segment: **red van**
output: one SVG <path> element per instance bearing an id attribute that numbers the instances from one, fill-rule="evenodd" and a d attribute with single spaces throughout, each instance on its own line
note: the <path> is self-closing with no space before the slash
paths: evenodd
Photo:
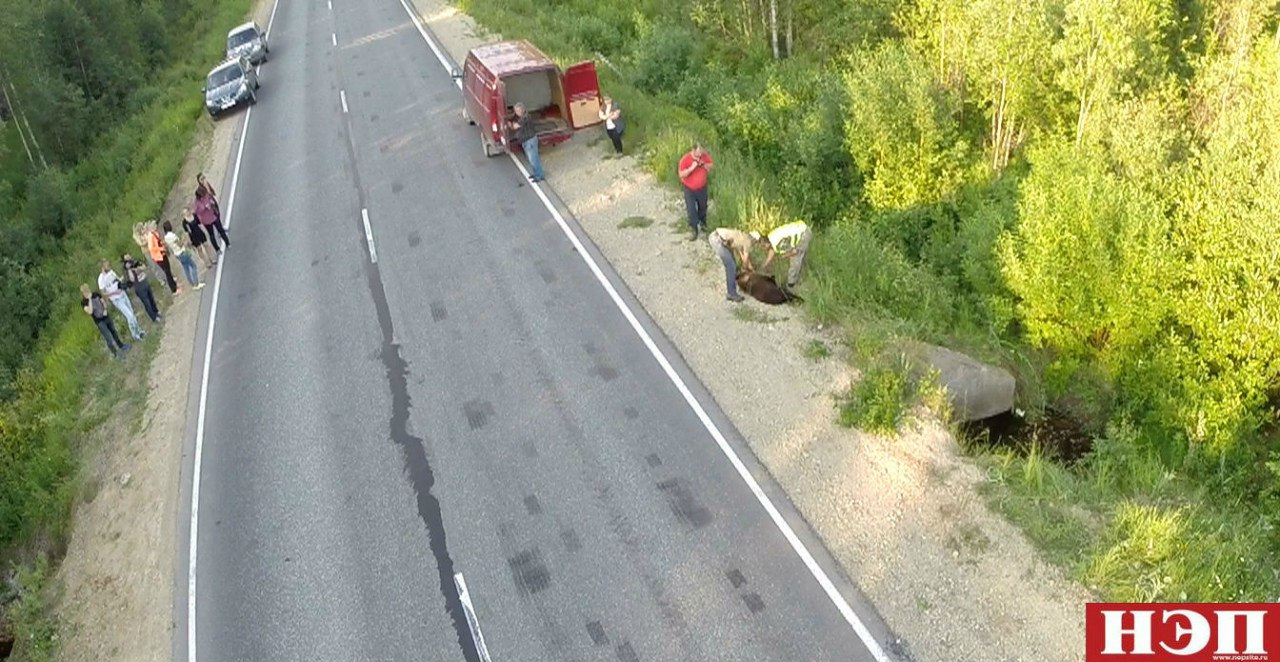
<path id="1" fill-rule="evenodd" d="M 600 91 L 595 64 L 589 61 L 572 65 L 563 71 L 548 57 L 525 40 L 493 43 L 471 49 L 465 59 L 463 71 L 454 75 L 461 79 L 464 98 L 463 114 L 470 124 L 479 126 L 485 156 L 494 156 L 508 150 L 518 151 L 520 146 L 508 140 L 507 121 L 514 119 L 514 105 L 522 102 L 538 131 L 540 147 L 568 141 L 575 131 L 600 124 Z"/>

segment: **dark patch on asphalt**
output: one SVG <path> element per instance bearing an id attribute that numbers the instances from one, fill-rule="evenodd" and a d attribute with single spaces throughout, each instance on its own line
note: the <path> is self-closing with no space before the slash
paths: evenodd
<path id="1" fill-rule="evenodd" d="M 374 114 L 370 116 L 370 120 L 374 122 L 378 121 L 379 119 L 379 115 L 375 114 Z"/>
<path id="2" fill-rule="evenodd" d="M 434 558 L 445 611 L 453 626 L 457 642 L 466 662 L 480 662 L 480 656 L 470 631 L 466 615 L 454 579 L 455 569 L 449 550 L 440 501 L 432 492 L 435 482 L 435 475 L 427 455 L 425 440 L 409 433 L 408 426 L 412 404 L 408 386 L 409 368 L 397 342 L 385 288 L 378 265 L 367 261 L 364 266 L 382 337 L 381 360 L 385 368 L 392 402 L 392 412 L 389 426 L 391 439 L 402 450 L 409 479 L 416 496 L 418 515 L 427 530 L 429 548 Z M 350 124 L 347 120 L 343 125 L 343 134 L 347 155 L 345 166 L 352 170 L 353 185 L 362 207 L 368 207 L 350 134 Z M 363 222 L 353 219 L 353 230 L 360 239 L 364 237 Z"/>
<path id="3" fill-rule="evenodd" d="M 608 360 L 606 354 L 592 343 L 588 342 L 583 344 L 583 348 L 589 356 L 593 357 L 595 364 L 591 372 L 605 381 L 612 381 L 618 377 L 620 373 Z"/>
<path id="4" fill-rule="evenodd" d="M 559 277 L 551 270 L 552 269 L 540 261 L 535 263 L 538 274 L 545 283 L 550 284 L 555 283 Z"/>
<path id="5" fill-rule="evenodd" d="M 542 513 L 542 507 L 536 495 L 528 495 L 523 500 L 526 510 L 531 515 L 536 515 Z"/>
<path id="6" fill-rule="evenodd" d="M 759 613 L 765 609 L 765 604 L 761 597 L 755 593 L 750 593 L 743 596 L 744 601 L 752 613 Z"/>
<path id="7" fill-rule="evenodd" d="M 660 456 L 656 454 L 650 454 L 646 457 L 646 461 L 649 467 L 659 467 L 662 463 Z"/>
<path id="8" fill-rule="evenodd" d="M 537 548 L 533 548 L 522 552 L 508 559 L 516 586 L 521 595 L 528 596 L 539 592 L 547 588 L 550 584 L 551 576 Z"/>
<path id="9" fill-rule="evenodd" d="M 603 628 L 602 624 L 598 621 L 593 621 L 586 624 L 586 628 L 594 644 L 598 646 L 609 644 L 609 639 Z"/>
<path id="10" fill-rule="evenodd" d="M 495 386 L 502 386 L 505 382 L 505 375 L 501 372 L 495 372 L 490 374 L 491 383 Z"/>
<path id="11" fill-rule="evenodd" d="M 639 413 L 636 408 L 631 406 L 626 406 L 623 411 L 625 418 L 633 420 L 639 418 Z"/>
<path id="12" fill-rule="evenodd" d="M 464 412 L 471 430 L 478 430 L 484 427 L 494 415 L 494 410 L 492 405 L 489 401 L 479 400 L 472 400 L 464 404 Z"/>
<path id="13" fill-rule="evenodd" d="M 515 212 L 514 208 L 503 204 L 500 208 L 502 214 L 506 217 L 510 217 L 514 216 Z"/>
<path id="14" fill-rule="evenodd" d="M 576 531 L 571 528 L 562 530 L 560 534 L 567 551 L 574 552 L 580 550 L 582 546 L 580 539 Z"/>
<path id="15" fill-rule="evenodd" d="M 310 264 L 314 267 L 320 264 L 320 259 L 318 258 L 313 260 L 312 260 Z"/>
<path id="16" fill-rule="evenodd" d="M 664 493 L 673 512 L 681 521 L 691 525 L 696 528 L 700 528 L 710 523 L 713 518 L 710 512 L 692 493 L 681 479 L 674 478 L 658 483 L 658 488 Z"/>
<path id="17" fill-rule="evenodd" d="M 638 656 L 629 642 L 624 641 L 616 650 L 618 659 L 622 662 L 639 662 L 639 658 Z"/>
<path id="18" fill-rule="evenodd" d="M 536 458 L 539 456 L 539 452 L 536 446 L 533 442 L 525 442 L 523 445 L 523 451 L 525 456 L 531 458 Z"/>
<path id="19" fill-rule="evenodd" d="M 444 321 L 448 316 L 448 311 L 442 302 L 430 302 L 429 307 L 433 321 L 438 322 Z"/>
<path id="20" fill-rule="evenodd" d="M 399 182 L 393 182 L 391 189 L 393 194 L 397 194 L 401 192 L 404 188 L 403 183 Z"/>
<path id="21" fill-rule="evenodd" d="M 410 247 L 418 247 L 421 243 L 421 236 L 419 232 L 415 231 L 409 234 L 407 238 L 407 242 Z"/>
<path id="22" fill-rule="evenodd" d="M 741 571 L 735 568 L 726 573 L 727 578 L 735 589 L 738 588 L 747 583 L 745 576 L 741 572 Z"/>
<path id="23" fill-rule="evenodd" d="M 362 94 L 363 97 L 366 98 L 370 97 L 371 94 L 370 91 L 365 90 Z"/>

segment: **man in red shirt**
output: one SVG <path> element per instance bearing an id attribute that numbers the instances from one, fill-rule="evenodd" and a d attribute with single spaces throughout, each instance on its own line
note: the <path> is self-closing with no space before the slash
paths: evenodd
<path id="1" fill-rule="evenodd" d="M 684 198 L 689 225 L 693 231 L 689 241 L 697 241 L 699 228 L 705 233 L 706 227 L 708 198 L 707 189 L 708 174 L 713 167 L 714 163 L 711 156 L 700 143 L 695 143 L 692 150 L 684 155 L 678 163 L 678 175 L 681 180 L 684 191 Z"/>

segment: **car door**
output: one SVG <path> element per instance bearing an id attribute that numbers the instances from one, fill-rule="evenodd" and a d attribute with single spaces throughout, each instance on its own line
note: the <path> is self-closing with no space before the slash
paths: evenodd
<path id="1" fill-rule="evenodd" d="M 600 89 L 597 72 L 594 62 L 583 61 L 566 68 L 561 76 L 563 89 L 568 107 L 570 124 L 576 130 L 598 125 L 603 121 L 599 118 L 600 102 Z"/>

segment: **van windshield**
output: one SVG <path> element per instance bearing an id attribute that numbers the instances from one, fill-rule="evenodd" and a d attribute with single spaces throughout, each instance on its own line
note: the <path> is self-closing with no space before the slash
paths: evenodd
<path id="1" fill-rule="evenodd" d="M 238 66 L 230 66 L 213 71 L 209 75 L 207 81 L 207 88 L 212 90 L 242 78 L 242 72 Z"/>
<path id="2" fill-rule="evenodd" d="M 229 35 L 227 42 L 227 48 L 235 48 L 248 43 L 256 37 L 256 31 L 251 28 L 247 28 Z"/>

